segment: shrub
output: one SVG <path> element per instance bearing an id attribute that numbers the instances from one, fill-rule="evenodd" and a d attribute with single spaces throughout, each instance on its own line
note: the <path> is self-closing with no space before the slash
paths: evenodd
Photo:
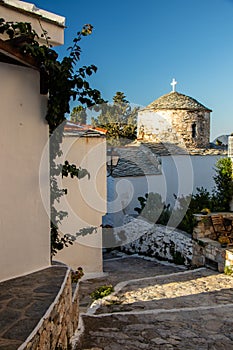
<path id="1" fill-rule="evenodd" d="M 224 271 L 225 274 L 231 276 L 233 275 L 233 266 L 231 265 L 229 266 L 225 266 Z"/>
<path id="2" fill-rule="evenodd" d="M 161 195 L 157 193 L 150 193 L 145 194 L 145 197 L 137 197 L 141 206 L 134 209 L 136 211 L 143 217 L 151 222 L 166 225 L 171 218 L 169 225 L 173 226 L 172 223 L 180 229 L 188 233 L 192 234 L 196 221 L 193 215 L 204 211 L 207 213 L 213 211 L 229 211 L 230 207 L 230 203 L 233 197 L 233 179 L 232 162 L 230 158 L 226 157 L 218 160 L 215 167 L 216 175 L 214 176 L 215 186 L 212 194 L 202 187 L 197 189 L 196 194 L 178 197 L 174 193 L 174 196 L 178 203 L 177 207 L 171 211 L 170 204 L 166 205 L 162 200 Z"/>
<path id="3" fill-rule="evenodd" d="M 178 223 L 178 228 L 188 233 L 192 234 L 194 226 L 195 226 L 196 222 L 195 218 L 193 214 L 201 213 L 204 208 L 207 208 L 212 211 L 213 207 L 212 198 L 211 194 L 205 189 L 202 186 L 201 188 L 197 188 L 197 192 L 195 195 L 191 195 L 184 197 L 177 198 L 177 200 L 179 204 L 178 208 L 173 212 L 175 212 L 175 216 L 180 216 L 181 220 L 179 224 Z"/>
<path id="4" fill-rule="evenodd" d="M 94 300 L 100 299 L 112 293 L 113 291 L 114 293 L 114 289 L 112 285 L 105 285 L 100 287 L 99 287 L 93 291 L 90 295 L 93 301 Z"/>
<path id="5" fill-rule="evenodd" d="M 226 157 L 227 158 L 222 158 L 218 160 L 215 167 L 216 175 L 214 176 L 215 186 L 213 193 L 213 204 L 215 208 L 215 211 L 229 211 L 230 207 L 230 203 L 233 197 L 233 180 L 232 161 L 230 158 Z"/>
<path id="6" fill-rule="evenodd" d="M 138 197 L 138 200 L 140 204 L 140 207 L 137 207 L 133 209 L 138 212 L 142 217 L 153 223 L 163 224 L 166 225 L 169 219 L 171 213 L 170 212 L 170 204 L 166 205 L 162 200 L 161 194 L 149 192 L 151 193 L 145 193 L 145 197 Z"/>

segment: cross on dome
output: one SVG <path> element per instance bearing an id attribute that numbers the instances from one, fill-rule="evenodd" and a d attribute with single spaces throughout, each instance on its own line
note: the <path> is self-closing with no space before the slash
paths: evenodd
<path id="1" fill-rule="evenodd" d="M 177 81 L 173 78 L 172 82 L 171 83 L 172 88 L 172 92 L 175 92 L 175 88 L 176 88 Z"/>

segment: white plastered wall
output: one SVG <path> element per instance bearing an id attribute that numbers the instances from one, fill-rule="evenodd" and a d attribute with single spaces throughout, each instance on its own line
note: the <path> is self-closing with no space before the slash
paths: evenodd
<path id="1" fill-rule="evenodd" d="M 28 22 L 31 23 L 33 29 L 35 30 L 39 37 L 39 41 L 46 43 L 41 36 L 43 33 L 42 29 L 48 33 L 49 41 L 52 46 L 62 45 L 64 42 L 64 32 L 65 18 L 43 10 L 41 10 L 32 4 L 19 1 L 12 1 L 8 0 L 4 2 L 6 2 L 8 6 L 1 4 L 0 5 L 1 18 L 4 18 L 5 21 Z"/>
<path id="2" fill-rule="evenodd" d="M 50 222 L 49 217 L 43 205 L 40 192 L 39 177 L 40 162 L 44 147 L 48 139 L 48 125 L 45 120 L 47 98 L 40 95 L 40 82 L 39 73 L 32 69 L 8 64 L 0 63 L 0 71 L 1 83 L 0 88 L 1 104 L 0 153 L 1 165 L 0 188 L 0 267 L 0 281 L 39 270 L 50 265 Z M 49 199 L 49 176 L 48 155 L 45 155 L 45 165 L 43 171 L 43 189 Z"/>
<path id="3" fill-rule="evenodd" d="M 215 184 L 213 177 L 215 174 L 215 165 L 217 161 L 221 156 L 215 155 L 198 156 L 180 155 L 173 156 L 165 156 L 161 157 L 162 161 L 162 175 L 154 175 L 134 177 L 115 178 L 109 177 L 108 180 L 108 213 L 105 219 L 105 223 L 116 227 L 123 226 L 124 215 L 137 215 L 137 212 L 133 209 L 140 206 L 138 199 L 139 196 L 145 197 L 145 194 L 150 192 L 159 193 L 166 204 L 170 204 L 172 208 L 176 203 L 174 194 L 179 197 L 188 195 L 192 193 L 195 194 L 197 191 L 197 187 L 201 188 L 202 187 L 211 192 Z"/>
<path id="4" fill-rule="evenodd" d="M 56 208 L 69 212 L 68 217 L 63 220 L 60 228 L 63 234 L 69 233 L 74 234 L 83 228 L 98 227 L 97 232 L 78 237 L 72 246 L 67 247 L 57 253 L 54 259 L 61 261 L 74 269 L 80 266 L 88 273 L 95 273 L 102 272 L 102 230 L 100 226 L 102 223 L 102 217 L 106 212 L 106 142 L 105 138 L 99 137 L 64 137 L 62 146 L 63 156 L 58 161 L 62 163 L 67 160 L 72 164 L 82 168 L 87 169 L 90 174 L 90 180 L 87 176 L 81 179 L 73 178 L 59 178 L 59 187 L 68 189 L 67 195 L 63 196 L 60 203 Z"/>

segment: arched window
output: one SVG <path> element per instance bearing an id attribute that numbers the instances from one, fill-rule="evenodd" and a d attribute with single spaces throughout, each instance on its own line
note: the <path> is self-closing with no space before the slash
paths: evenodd
<path id="1" fill-rule="evenodd" d="M 192 126 L 192 138 L 195 138 L 196 136 L 196 132 L 197 134 L 196 129 L 196 123 L 193 123 Z"/>

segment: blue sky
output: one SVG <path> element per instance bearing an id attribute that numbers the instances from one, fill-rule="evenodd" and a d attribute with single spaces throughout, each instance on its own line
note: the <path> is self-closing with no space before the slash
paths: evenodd
<path id="1" fill-rule="evenodd" d="M 58 0 L 54 1 L 40 0 L 31 0 L 36 6 L 66 17 L 65 46 L 57 49 L 60 57 L 67 54 L 66 48 L 70 45 L 78 30 L 86 23 L 90 23 L 95 27 L 92 35 L 83 39 L 81 43 L 82 51 L 81 65 L 95 64 L 99 70 L 91 79 L 92 86 L 100 90 L 105 99 L 111 101 L 116 91 L 123 91 L 130 102 L 145 106 L 162 95 L 171 91 L 170 83 L 173 77 L 177 80 L 177 91 L 190 96 L 196 99 L 207 107 L 213 110 L 211 122 L 211 138 L 233 132 L 233 0 L 119 0 L 115 1 L 105 0 Z"/>

